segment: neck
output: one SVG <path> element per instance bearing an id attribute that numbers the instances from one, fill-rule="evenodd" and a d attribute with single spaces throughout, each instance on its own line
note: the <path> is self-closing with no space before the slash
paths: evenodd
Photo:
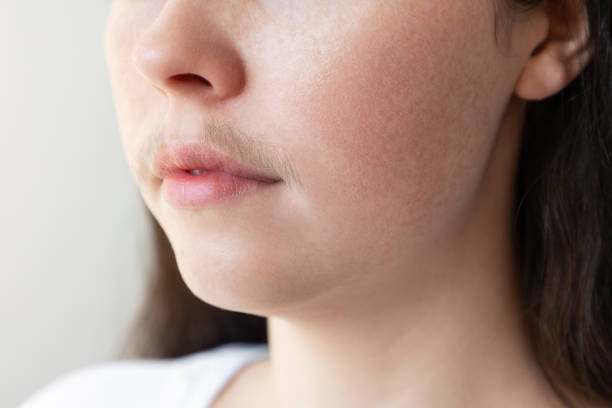
<path id="1" fill-rule="evenodd" d="M 359 281 L 350 287 L 336 288 L 285 313 L 268 317 L 270 356 L 261 366 L 266 389 L 279 406 L 304 407 L 457 407 L 526 406 L 555 407 L 561 406 L 546 381 L 532 353 L 521 317 L 512 229 L 514 194 L 514 178 L 524 106 L 514 100 L 509 106 L 493 149 L 490 164 L 469 213 L 444 242 L 440 241 L 427 250 L 420 249 L 409 266 L 392 271 L 372 271 L 370 282 Z"/>

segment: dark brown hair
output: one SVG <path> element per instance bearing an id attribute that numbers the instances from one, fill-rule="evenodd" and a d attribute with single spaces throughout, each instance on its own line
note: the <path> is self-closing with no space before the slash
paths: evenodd
<path id="1" fill-rule="evenodd" d="M 589 64 L 574 81 L 558 94 L 541 101 L 528 103 L 516 181 L 517 187 L 515 206 L 515 239 L 526 322 L 539 362 L 553 384 L 560 384 L 586 397 L 612 403 L 612 81 L 611 8 L 609 0 L 578 0 L 587 10 L 590 35 L 594 53 Z M 176 357 L 235 341 L 254 343 L 267 342 L 266 321 L 263 317 L 220 309 L 203 302 L 191 293 L 181 278 L 168 240 L 156 220 L 151 216 L 156 246 L 148 292 L 137 319 L 126 339 L 121 357 Z M 494 0 L 526 10 L 540 4 L 542 0 Z M 550 0 L 557 5 L 564 0 Z"/>
<path id="2" fill-rule="evenodd" d="M 579 77 L 558 94 L 546 100 L 528 103 L 518 167 L 515 221 L 522 293 L 531 339 L 541 364 L 550 377 L 582 395 L 612 403 L 612 82 L 611 5 L 609 0 L 584 0 L 580 2 L 586 8 L 591 41 L 594 52 L 592 60 Z M 521 0 L 522 5 L 531 6 L 541 2 L 537 0 Z"/>

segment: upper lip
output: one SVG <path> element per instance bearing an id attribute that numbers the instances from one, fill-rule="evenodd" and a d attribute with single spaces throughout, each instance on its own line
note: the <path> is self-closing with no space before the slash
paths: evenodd
<path id="1" fill-rule="evenodd" d="M 268 183 L 280 181 L 281 179 L 271 174 L 244 164 L 226 154 L 211 148 L 201 143 L 194 142 L 188 143 L 184 143 L 162 144 L 154 160 L 153 167 L 153 172 L 156 177 L 163 179 L 168 175 L 175 172 L 182 172 L 192 170 L 221 171 L 239 177 L 246 178 Z"/>

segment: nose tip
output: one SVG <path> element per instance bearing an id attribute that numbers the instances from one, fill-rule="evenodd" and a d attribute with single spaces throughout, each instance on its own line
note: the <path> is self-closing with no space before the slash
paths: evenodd
<path id="1" fill-rule="evenodd" d="M 134 45 L 131 56 L 133 66 L 147 82 L 158 91 L 168 96 L 184 96 L 189 95 L 208 98 L 222 99 L 234 96 L 240 92 L 244 85 L 244 72 L 242 60 L 238 54 L 229 43 L 222 41 L 213 41 L 202 33 L 202 29 L 189 31 L 183 26 L 173 34 L 167 27 L 156 26 L 142 36 L 138 42 Z"/>

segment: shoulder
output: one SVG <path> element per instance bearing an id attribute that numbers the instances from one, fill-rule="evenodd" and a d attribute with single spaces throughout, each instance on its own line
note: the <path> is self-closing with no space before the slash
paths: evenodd
<path id="1" fill-rule="evenodd" d="M 93 407 L 124 406 L 129 401 L 149 395 L 154 398 L 155 390 L 159 391 L 158 385 L 164 382 L 166 376 L 170 374 L 169 364 L 160 361 L 125 361 L 101 363 L 71 371 L 57 378 L 46 385 L 22 403 L 21 408 L 74 407 Z M 122 404 L 115 403 L 120 399 Z"/>
<path id="2" fill-rule="evenodd" d="M 141 359 L 123 360 L 101 363 L 70 371 L 49 383 L 25 400 L 19 408 L 38 408 L 61 407 L 66 408 L 87 407 L 94 408 L 147 406 L 148 407 L 177 406 L 179 401 L 187 397 L 189 393 L 198 383 L 219 381 L 218 377 L 225 367 L 229 367 L 250 356 L 266 353 L 267 348 L 261 345 L 251 345 L 240 343 L 230 343 L 174 359 Z"/>

